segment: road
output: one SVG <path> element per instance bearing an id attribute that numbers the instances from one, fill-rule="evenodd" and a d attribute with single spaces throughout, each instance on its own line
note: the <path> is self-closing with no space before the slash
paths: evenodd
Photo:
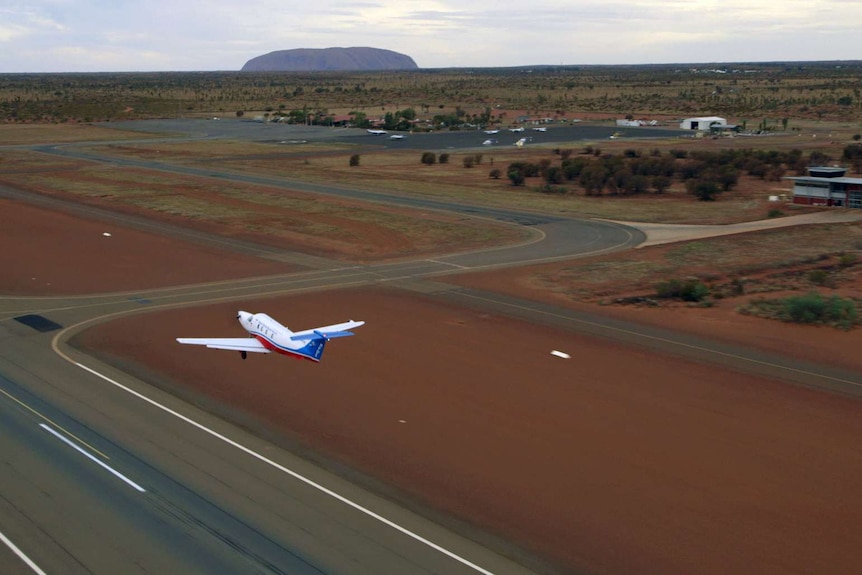
<path id="1" fill-rule="evenodd" d="M 25 557 L 44 573 L 456 573 L 525 574 L 544 567 L 527 553 L 467 529 L 450 530 L 362 489 L 270 443 L 72 349 L 64 344 L 75 332 L 118 315 L 189 304 L 381 283 L 438 294 L 441 298 L 526 319 L 751 371 L 797 383 L 857 394 L 862 387 L 858 375 L 618 321 L 440 284 L 433 278 L 464 270 L 542 262 L 633 247 L 644 239 L 643 233 L 615 223 L 569 219 L 430 200 L 420 200 L 304 183 L 308 191 L 488 217 L 530 227 L 533 238 L 522 245 L 392 263 L 356 266 L 264 250 L 266 257 L 294 258 L 306 266 L 305 271 L 277 276 L 153 290 L 132 294 L 109 294 L 72 298 L 0 298 L 0 454 L 0 532 L 9 543 L 0 546 L 0 564 L 4 573 L 38 573 Z M 188 239 L 246 252 L 255 246 L 194 233 Z M 14 319 L 36 313 L 61 327 L 42 333 Z M 295 187 L 293 182 L 207 171 L 200 175 Z M 108 161 L 195 174 L 195 169 L 130 160 Z M 128 225 L 157 227 L 160 233 L 183 235 L 183 230 L 121 216 Z M 54 153 L 80 155 L 73 147 L 51 148 Z M 89 215 L 118 218 L 89 209 Z"/>

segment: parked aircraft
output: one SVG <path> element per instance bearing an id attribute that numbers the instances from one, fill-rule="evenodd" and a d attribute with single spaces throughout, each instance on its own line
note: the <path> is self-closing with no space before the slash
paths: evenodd
<path id="1" fill-rule="evenodd" d="M 355 335 L 349 330 L 362 326 L 365 322 L 351 320 L 347 322 L 295 332 L 292 331 L 264 313 L 254 314 L 239 310 L 237 317 L 241 325 L 248 333 L 250 337 L 240 338 L 176 338 L 180 344 L 204 345 L 209 348 L 230 350 L 240 352 L 242 359 L 246 359 L 248 352 L 259 353 L 267 353 L 274 352 L 316 362 L 320 361 L 326 344 L 330 339 Z"/>
<path id="2" fill-rule="evenodd" d="M 383 135 L 389 133 L 385 130 L 379 129 L 367 129 L 366 132 L 372 135 Z"/>
<path id="3" fill-rule="evenodd" d="M 484 133 L 488 135 L 494 135 L 499 133 L 499 130 L 497 129 L 488 129 L 490 130 L 485 130 Z"/>
<path id="4" fill-rule="evenodd" d="M 525 130 L 525 128 L 521 127 L 518 127 L 514 128 L 510 128 L 509 131 L 515 133 L 524 132 Z"/>
<path id="5" fill-rule="evenodd" d="M 532 128 L 533 131 L 542 132 L 546 132 L 547 130 L 547 128 L 543 127 L 536 127 Z"/>
<path id="6" fill-rule="evenodd" d="M 394 134 L 390 136 L 390 139 L 395 140 L 401 140 L 405 138 L 406 137 L 402 134 Z"/>

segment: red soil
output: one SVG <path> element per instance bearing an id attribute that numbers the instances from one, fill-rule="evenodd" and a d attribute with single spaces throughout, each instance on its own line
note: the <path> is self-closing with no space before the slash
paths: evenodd
<path id="1" fill-rule="evenodd" d="M 95 220 L 91 220 L 7 199 L 0 199 L 0 234 L 4 247 L 0 252 L 0 293 L 7 295 L 41 296 L 87 294 L 137 290 L 234 278 L 263 276 L 294 271 L 297 267 L 287 264 L 228 252 Z"/>
<path id="2" fill-rule="evenodd" d="M 567 295 L 567 291 L 593 290 L 597 288 L 590 278 L 583 282 L 569 273 L 555 292 L 536 280 L 539 275 L 554 276 L 568 264 L 560 262 L 493 272 L 469 274 L 451 277 L 446 281 L 463 286 L 503 293 L 525 299 L 552 303 L 558 306 L 587 311 L 630 321 L 664 327 L 732 344 L 746 346 L 827 365 L 834 365 L 850 370 L 862 371 L 862 356 L 854 352 L 862 346 L 862 330 L 845 331 L 833 328 L 791 324 L 740 314 L 734 310 L 753 298 L 766 296 L 773 298 L 800 294 L 775 292 L 723 299 L 713 307 L 693 307 L 685 304 L 665 305 L 660 307 L 611 305 L 603 306 L 575 301 Z M 856 273 L 846 277 L 839 289 L 825 289 L 825 296 L 862 297 L 862 274 Z M 663 245 L 638 251 L 638 262 L 661 261 Z M 606 256 L 604 260 L 627 259 L 629 254 L 623 252 Z M 652 293 L 651 284 L 636 293 Z M 621 293 L 615 296 L 636 295 Z"/>
<path id="3" fill-rule="evenodd" d="M 862 402 L 535 325 L 443 304 L 439 300 L 398 291 L 369 289 L 306 294 L 299 298 L 251 301 L 138 315 L 100 325 L 81 334 L 76 342 L 171 387 L 202 394 L 233 409 L 260 419 L 261 425 L 364 472 L 425 503 L 461 517 L 559 562 L 568 571 L 603 573 L 851 573 L 862 563 L 862 492 L 857 488 L 862 469 Z M 4 201 L 0 212 L 4 251 L 0 290 L 40 294 L 29 278 L 103 292 L 216 278 L 238 269 L 223 263 L 232 256 L 193 246 Z M 176 336 L 231 336 L 242 332 L 233 318 L 239 308 L 266 312 L 297 329 L 354 318 L 369 321 L 354 338 L 330 342 L 324 361 L 317 365 L 276 356 L 255 356 L 244 362 L 232 353 L 179 346 Z M 786 326 L 762 320 L 745 320 L 746 339 L 777 338 Z M 853 355 L 856 339 L 836 343 L 835 354 Z M 570 361 L 549 355 L 554 348 L 572 354 Z M 237 258 L 236 265 L 273 265 Z M 175 256 L 183 258 L 170 266 L 159 262 Z M 119 261 L 124 273 L 109 271 Z M 122 241 L 122 250 L 104 249 Z M 137 345 L 144 336 L 152 345 Z"/>
<path id="4" fill-rule="evenodd" d="M 274 356 L 253 356 L 243 363 L 236 354 L 179 346 L 173 337 L 241 334 L 234 319 L 237 303 L 127 317 L 86 331 L 78 344 L 154 370 L 180 385 L 262 419 L 266 426 L 379 479 L 432 506 L 474 522 L 578 572 L 619 573 L 852 572 L 862 559 L 862 496 L 856 479 L 862 472 L 862 402 L 499 317 L 481 314 L 402 292 L 370 289 L 332 292 L 241 304 L 250 311 L 263 310 L 299 329 L 351 318 L 368 320 L 355 338 L 331 342 L 321 365 Z M 554 348 L 572 354 L 571 361 L 549 355 Z M 140 347 L 141 332 L 153 343 Z M 198 325 L 193 334 L 179 328 Z"/>

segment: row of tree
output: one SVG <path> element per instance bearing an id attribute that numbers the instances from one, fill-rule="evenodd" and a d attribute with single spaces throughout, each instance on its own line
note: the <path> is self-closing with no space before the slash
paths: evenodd
<path id="1" fill-rule="evenodd" d="M 724 150 L 716 152 L 670 150 L 666 155 L 655 149 L 646 157 L 633 150 L 626 150 L 622 155 L 604 154 L 583 154 L 576 156 L 559 151 L 561 159 L 558 165 L 546 157 L 537 162 L 521 161 L 510 163 L 506 171 L 507 178 L 516 186 L 523 185 L 528 178 L 543 178 L 545 191 L 567 191 L 560 187 L 568 181 L 579 185 L 586 195 L 619 194 L 664 193 L 676 181 L 683 182 L 687 191 L 702 201 L 713 201 L 721 192 L 733 190 L 742 174 L 763 179 L 779 180 L 791 169 L 798 175 L 805 175 L 808 166 L 826 164 L 832 160 L 829 156 L 820 152 L 812 152 L 806 158 L 800 150 L 774 151 L 744 149 L 740 150 Z M 862 144 L 852 144 L 845 148 L 843 158 L 849 162 L 862 164 Z M 501 175 L 499 170 L 492 170 L 488 175 L 495 179 Z"/>

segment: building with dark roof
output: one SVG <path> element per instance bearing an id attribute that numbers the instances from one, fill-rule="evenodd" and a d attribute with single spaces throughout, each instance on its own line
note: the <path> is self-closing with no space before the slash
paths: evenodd
<path id="1" fill-rule="evenodd" d="M 793 193 L 793 204 L 858 208 L 862 208 L 862 178 L 846 177 L 847 168 L 835 167 L 809 167 L 807 176 L 785 178 L 794 182 Z"/>

